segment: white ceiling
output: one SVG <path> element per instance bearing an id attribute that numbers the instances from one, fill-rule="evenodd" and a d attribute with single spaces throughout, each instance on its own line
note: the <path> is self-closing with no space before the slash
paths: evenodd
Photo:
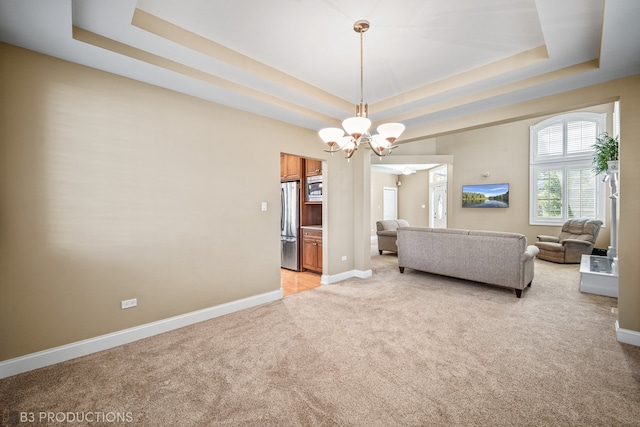
<path id="1" fill-rule="evenodd" d="M 409 130 L 476 112 L 640 73 L 640 0 L 580 0 L 233 0 L 0 0 L 0 41 L 315 130 L 334 124 L 353 114 L 355 105 L 360 101 L 359 35 L 352 28 L 358 19 L 370 20 L 371 28 L 364 35 L 364 101 L 368 103 L 372 121 L 402 121 Z"/>

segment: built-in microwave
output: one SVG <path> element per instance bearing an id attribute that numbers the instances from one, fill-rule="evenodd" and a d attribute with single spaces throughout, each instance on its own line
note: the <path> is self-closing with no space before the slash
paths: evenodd
<path id="1" fill-rule="evenodd" d="M 323 186 L 322 179 L 322 175 L 312 176 L 306 177 L 305 194 L 305 201 L 310 202 L 322 202 Z"/>

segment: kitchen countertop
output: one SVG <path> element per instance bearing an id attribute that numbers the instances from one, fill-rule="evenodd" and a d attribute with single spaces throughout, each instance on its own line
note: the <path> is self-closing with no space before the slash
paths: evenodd
<path id="1" fill-rule="evenodd" d="M 303 229 L 307 229 L 322 230 L 322 225 L 304 225 L 300 227 Z"/>

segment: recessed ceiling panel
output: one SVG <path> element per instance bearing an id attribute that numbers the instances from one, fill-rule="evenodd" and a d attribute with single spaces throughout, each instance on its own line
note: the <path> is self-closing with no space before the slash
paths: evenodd
<path id="1" fill-rule="evenodd" d="M 447 77 L 464 72 L 543 45 L 544 41 L 534 0 L 485 0 L 481 2 L 465 0 L 434 1 L 406 0 L 401 2 L 348 0 L 321 1 L 311 0 L 275 0 L 261 3 L 251 0 L 219 1 L 197 0 L 139 0 L 138 8 L 292 76 L 353 102 L 360 100 L 359 34 L 353 30 L 353 23 L 360 18 L 370 21 L 372 27 L 364 35 L 365 102 L 375 102 Z"/>

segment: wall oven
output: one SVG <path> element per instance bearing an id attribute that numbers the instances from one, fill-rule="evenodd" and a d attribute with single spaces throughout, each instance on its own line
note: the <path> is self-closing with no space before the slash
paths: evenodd
<path id="1" fill-rule="evenodd" d="M 305 201 L 310 202 L 322 202 L 323 186 L 322 179 L 322 175 L 312 176 L 306 177 L 305 190 Z"/>

